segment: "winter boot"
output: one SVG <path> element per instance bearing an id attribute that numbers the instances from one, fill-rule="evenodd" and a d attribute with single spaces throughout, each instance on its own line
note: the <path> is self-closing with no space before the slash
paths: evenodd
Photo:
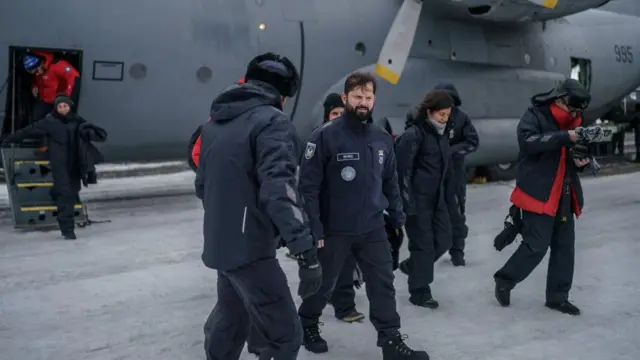
<path id="1" fill-rule="evenodd" d="M 430 360 L 429 356 L 426 351 L 417 351 L 413 350 L 406 345 L 404 341 L 407 337 L 399 334 L 398 335 L 387 341 L 382 347 L 383 360 Z"/>
<path id="2" fill-rule="evenodd" d="M 365 315 L 361 313 L 354 309 L 354 310 L 349 313 L 345 316 L 335 316 L 339 319 L 345 322 L 349 323 L 358 322 L 364 319 Z"/>
<path id="3" fill-rule="evenodd" d="M 580 309 L 567 300 L 566 300 L 562 302 L 547 302 L 546 301 L 545 306 L 551 309 L 570 315 L 577 316 L 581 314 Z"/>
<path id="4" fill-rule="evenodd" d="M 495 284 L 495 297 L 498 302 L 501 306 L 506 307 L 510 306 L 510 298 L 511 288 L 507 287 L 506 285 L 502 284 L 498 281 L 496 281 Z"/>
<path id="5" fill-rule="evenodd" d="M 253 347 L 248 347 L 247 350 L 249 353 L 257 357 L 259 357 L 261 353 L 259 349 L 251 348 Z"/>
<path id="6" fill-rule="evenodd" d="M 62 236 L 63 236 L 65 240 L 76 240 L 77 238 L 74 231 L 72 230 L 68 231 L 62 231 Z"/>
<path id="7" fill-rule="evenodd" d="M 412 304 L 416 306 L 429 308 L 432 309 L 436 309 L 439 307 L 439 303 L 433 298 L 430 289 L 429 290 L 419 293 L 412 294 L 409 299 Z"/>
<path id="8" fill-rule="evenodd" d="M 303 328 L 303 346 L 309 351 L 316 354 L 328 352 L 328 345 L 326 341 L 320 336 L 320 332 L 319 325 L 314 326 Z"/>

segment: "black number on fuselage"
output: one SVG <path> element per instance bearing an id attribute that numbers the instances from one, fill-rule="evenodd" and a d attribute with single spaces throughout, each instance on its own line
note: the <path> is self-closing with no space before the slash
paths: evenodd
<path id="1" fill-rule="evenodd" d="M 614 45 L 615 60 L 620 63 L 629 63 L 629 64 L 634 62 L 634 59 L 631 46 L 617 45 L 618 44 Z"/>

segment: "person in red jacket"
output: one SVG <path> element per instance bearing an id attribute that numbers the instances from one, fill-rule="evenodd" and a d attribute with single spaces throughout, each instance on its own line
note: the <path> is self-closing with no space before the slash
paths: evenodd
<path id="1" fill-rule="evenodd" d="M 26 71 L 33 75 L 32 93 L 36 100 L 32 114 L 32 121 L 34 122 L 41 119 L 53 110 L 53 104 L 55 99 L 58 94 L 64 94 L 77 103 L 80 88 L 79 73 L 67 60 L 57 59 L 54 54 L 50 52 L 37 51 L 30 55 L 23 56 L 23 64 Z"/>
<path id="2" fill-rule="evenodd" d="M 501 306 L 510 306 L 510 291 L 528 276 L 544 258 L 548 248 L 551 248 L 548 266 L 545 307 L 571 315 L 580 315 L 580 310 L 568 300 L 574 274 L 574 245 L 575 241 L 574 218 L 581 215 L 583 204 L 583 194 L 578 172 L 590 163 L 588 159 L 573 158 L 568 150 L 580 139 L 581 131 L 575 131 L 582 123 L 581 113 L 590 103 L 590 94 L 577 80 L 569 79 L 550 92 L 533 96 L 532 103 L 519 122 L 517 129 L 519 152 L 516 180 L 516 186 L 511 195 L 511 202 L 522 211 L 522 243 L 503 267 L 495 273 L 495 297 Z"/>

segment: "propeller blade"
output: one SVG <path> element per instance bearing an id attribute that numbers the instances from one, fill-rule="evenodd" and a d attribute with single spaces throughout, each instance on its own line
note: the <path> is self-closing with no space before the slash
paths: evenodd
<path id="1" fill-rule="evenodd" d="M 404 0 L 395 18 L 383 44 L 376 67 L 376 71 L 377 75 L 393 84 L 397 84 L 405 65 L 411 49 L 418 25 L 420 14 L 422 7 L 422 0 Z"/>
<path id="2" fill-rule="evenodd" d="M 554 9 L 557 5 L 559 1 L 560 0 L 527 0 L 530 2 L 543 7 L 551 9 Z"/>

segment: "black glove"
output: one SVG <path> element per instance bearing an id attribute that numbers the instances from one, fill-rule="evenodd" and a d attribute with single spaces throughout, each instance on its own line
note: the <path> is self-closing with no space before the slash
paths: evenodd
<path id="1" fill-rule="evenodd" d="M 318 249 L 315 247 L 296 255 L 299 266 L 299 277 L 300 281 L 298 289 L 298 294 L 303 300 L 315 294 L 320 288 L 322 284 L 322 268 L 318 258 Z"/>
<path id="2" fill-rule="evenodd" d="M 504 221 L 504 228 L 494 239 L 494 248 L 498 251 L 502 251 L 506 247 L 515 241 L 517 235 L 521 233 L 523 225 L 522 220 L 522 213 L 520 209 L 513 205 L 509 208 L 509 212 Z"/>
<path id="3" fill-rule="evenodd" d="M 80 136 L 83 140 L 88 141 L 91 139 L 91 131 L 93 130 L 86 129 L 80 132 Z"/>
<path id="4" fill-rule="evenodd" d="M 359 266 L 356 265 L 354 271 L 353 278 L 354 276 L 353 285 L 356 289 L 360 289 L 364 283 L 364 280 L 363 275 L 359 267 Z"/>

